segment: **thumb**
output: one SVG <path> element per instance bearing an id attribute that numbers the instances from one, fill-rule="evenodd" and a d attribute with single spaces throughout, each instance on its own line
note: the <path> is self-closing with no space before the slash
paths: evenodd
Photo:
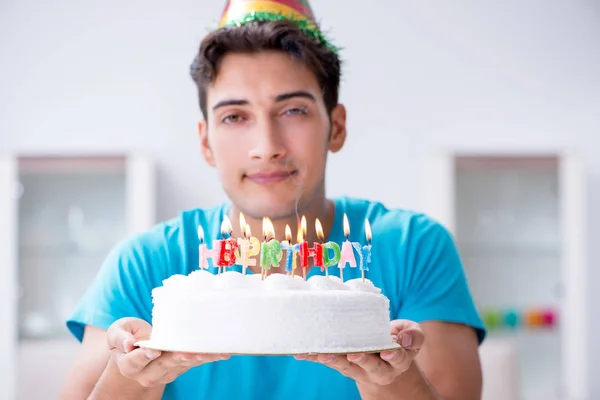
<path id="1" fill-rule="evenodd" d="M 107 342 L 110 350 L 117 350 L 124 353 L 128 353 L 134 349 L 134 343 L 140 339 L 150 337 L 151 327 L 146 321 L 136 318 L 123 318 L 114 322 L 109 328 L 107 332 Z"/>
<path id="2" fill-rule="evenodd" d="M 425 337 L 424 333 L 419 324 L 413 321 L 405 320 L 396 320 L 391 322 L 391 333 L 402 347 L 406 349 L 420 349 L 424 343 Z"/>

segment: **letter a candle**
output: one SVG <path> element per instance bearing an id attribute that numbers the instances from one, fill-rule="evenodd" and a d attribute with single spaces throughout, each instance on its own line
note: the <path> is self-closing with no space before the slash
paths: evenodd
<path id="1" fill-rule="evenodd" d="M 344 276 L 343 275 L 343 270 L 348 262 L 352 268 L 356 268 L 356 260 L 353 249 L 353 244 L 349 241 L 350 229 L 348 219 L 346 214 L 344 214 L 343 221 L 344 234 L 346 239 L 342 245 L 340 257 L 338 267 L 340 270 L 340 277 Z"/>

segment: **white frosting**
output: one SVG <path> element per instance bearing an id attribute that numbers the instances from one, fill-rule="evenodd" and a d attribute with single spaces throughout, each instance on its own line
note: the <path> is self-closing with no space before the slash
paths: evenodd
<path id="1" fill-rule="evenodd" d="M 370 280 L 365 279 L 364 281 L 361 279 L 353 279 L 346 282 L 345 285 L 349 288 L 353 290 L 364 291 L 368 292 L 377 293 L 377 294 L 381 293 L 381 289 L 376 287 Z"/>
<path id="2" fill-rule="evenodd" d="M 307 280 L 307 284 L 314 290 L 348 290 L 349 288 L 343 283 L 339 277 L 333 276 L 326 277 L 324 276 L 315 275 Z"/>
<path id="3" fill-rule="evenodd" d="M 240 273 L 236 271 L 226 271 L 217 276 L 217 277 L 214 281 L 214 289 L 221 290 L 231 290 L 248 289 L 252 289 L 259 290 L 261 284 L 260 280 L 249 278 Z"/>
<path id="4" fill-rule="evenodd" d="M 237 272 L 229 271 L 216 275 L 203 271 L 196 271 L 187 276 L 175 275 L 164 281 L 164 285 L 153 290 L 153 328 L 151 341 L 156 345 L 181 351 L 265 354 L 284 354 L 314 352 L 343 352 L 376 350 L 393 346 L 390 330 L 389 301 L 369 280 L 356 279 L 345 282 L 334 276 L 313 276 L 307 282 L 300 276 L 293 277 L 282 274 L 271 274 L 263 280 L 259 274 L 244 275 Z"/>
<path id="5" fill-rule="evenodd" d="M 294 276 L 294 279 L 290 276 L 282 274 L 270 274 L 264 281 L 264 285 L 266 290 L 308 290 L 309 288 L 304 281 L 302 277 L 298 276 Z"/>

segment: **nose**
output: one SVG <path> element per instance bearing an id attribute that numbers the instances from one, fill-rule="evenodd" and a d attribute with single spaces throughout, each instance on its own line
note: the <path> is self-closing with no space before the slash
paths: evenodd
<path id="1" fill-rule="evenodd" d="M 253 146 L 251 146 L 249 153 L 250 158 L 254 160 L 270 161 L 285 158 L 287 152 L 284 140 L 283 139 L 281 133 L 277 127 L 278 126 L 267 118 L 263 123 L 257 124 L 255 133 Z"/>

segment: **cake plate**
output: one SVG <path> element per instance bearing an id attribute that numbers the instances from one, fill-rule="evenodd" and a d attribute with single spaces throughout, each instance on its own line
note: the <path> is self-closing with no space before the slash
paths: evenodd
<path id="1" fill-rule="evenodd" d="M 292 355 L 309 354 L 307 355 L 330 354 L 349 354 L 372 353 L 379 353 L 385 351 L 398 350 L 402 348 L 398 343 L 394 342 L 388 346 L 382 346 L 381 348 L 373 349 L 363 349 L 363 350 L 354 348 L 343 351 L 341 350 L 329 352 L 303 352 L 299 353 L 289 352 L 272 353 L 252 352 L 208 352 L 178 348 L 171 346 L 167 346 L 155 343 L 151 340 L 144 340 L 134 343 L 134 346 L 141 348 L 169 352 L 176 352 L 198 354 L 217 354 L 240 355 L 269 356 Z"/>

